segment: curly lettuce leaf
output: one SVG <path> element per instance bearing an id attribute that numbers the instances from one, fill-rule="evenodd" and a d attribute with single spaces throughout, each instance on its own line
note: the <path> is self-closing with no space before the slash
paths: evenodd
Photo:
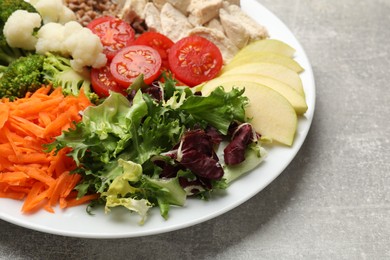
<path id="1" fill-rule="evenodd" d="M 218 129 L 221 133 L 226 135 L 229 127 L 232 121 L 245 122 L 245 107 L 248 103 L 248 98 L 243 95 L 244 89 L 240 90 L 235 88 L 229 92 L 225 92 L 222 87 L 218 87 L 208 96 L 200 96 L 194 95 L 187 98 L 179 108 L 189 113 L 196 121 L 205 121 L 210 125 Z"/>
<path id="2" fill-rule="evenodd" d="M 138 213 L 141 217 L 141 224 L 145 220 L 148 209 L 153 206 L 152 201 L 156 201 L 160 208 L 160 212 L 163 217 L 167 218 L 170 205 L 174 205 L 183 206 L 186 200 L 186 193 L 180 185 L 178 179 L 179 178 L 163 179 L 156 179 L 148 177 L 142 174 L 142 165 L 129 161 L 120 160 L 118 162 L 118 168 L 123 172 L 116 177 L 109 186 L 106 192 L 103 192 L 101 196 L 106 201 L 105 208 L 106 212 L 109 212 L 111 207 L 123 206 L 130 210 Z"/>
<path id="3" fill-rule="evenodd" d="M 186 199 L 187 195 L 184 189 L 180 185 L 178 177 L 174 178 L 164 179 L 158 179 L 154 178 L 144 177 L 144 183 L 143 187 L 153 192 L 153 197 L 157 198 L 157 203 L 160 209 L 160 213 L 166 220 L 168 217 L 168 213 L 171 205 L 184 206 Z"/>
<path id="4" fill-rule="evenodd" d="M 144 224 L 145 220 L 146 220 L 147 214 L 152 205 L 148 200 L 144 199 L 123 198 L 119 198 L 114 196 L 108 196 L 106 199 L 106 204 L 105 209 L 106 213 L 110 212 L 110 208 L 120 206 L 122 206 L 130 210 L 130 211 L 138 213 L 141 217 L 140 224 Z"/>
<path id="5" fill-rule="evenodd" d="M 142 166 L 138 164 L 134 163 L 130 161 L 125 161 L 119 158 L 118 163 L 118 168 L 122 173 L 114 179 L 107 189 L 107 191 L 102 193 L 101 196 L 105 201 L 105 210 L 107 214 L 112 207 L 122 206 L 125 207 L 131 211 L 137 212 L 141 217 L 140 223 L 143 224 L 146 218 L 148 210 L 153 206 L 147 199 L 138 199 L 127 196 L 130 194 L 134 194 L 139 192 L 139 189 L 131 185 L 131 183 L 137 183 L 140 179 L 142 175 Z"/>

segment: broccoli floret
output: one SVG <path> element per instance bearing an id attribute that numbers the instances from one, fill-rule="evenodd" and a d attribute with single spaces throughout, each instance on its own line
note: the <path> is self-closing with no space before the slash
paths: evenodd
<path id="1" fill-rule="evenodd" d="M 44 81 L 53 85 L 53 87 L 62 87 L 64 95 L 73 95 L 77 96 L 79 93 L 81 88 L 83 88 L 84 92 L 93 103 L 99 99 L 98 95 L 91 91 L 90 73 L 86 70 L 82 73 L 76 71 L 71 67 L 70 63 L 70 59 L 57 55 L 49 53 L 46 57 L 44 61 L 42 75 L 43 73 Z"/>
<path id="2" fill-rule="evenodd" d="M 4 26 L 9 17 L 14 11 L 19 10 L 25 10 L 31 13 L 38 13 L 34 6 L 29 3 L 22 0 L 0 0 L 0 65 L 9 65 L 13 61 L 17 59 L 22 56 L 27 56 L 25 55 L 31 54 L 31 52 L 23 50 L 19 48 L 13 48 L 8 45 L 6 41 L 5 37 L 3 33 Z"/>
<path id="3" fill-rule="evenodd" d="M 0 98 L 6 97 L 12 100 L 16 98 L 24 97 L 27 92 L 33 92 L 41 87 L 43 78 L 41 72 L 43 68 L 44 56 L 35 54 L 21 57 L 10 63 L 7 67 L 1 65 L 0 72 Z"/>
<path id="4" fill-rule="evenodd" d="M 3 65 L 7 66 L 8 65 L 13 61 L 17 59 L 22 56 L 25 56 L 30 52 L 26 51 L 25 51 L 19 48 L 13 48 L 8 45 L 5 38 L 3 34 L 0 34 L 0 64 Z"/>
<path id="5" fill-rule="evenodd" d="M 32 13 L 38 13 L 35 7 L 31 4 L 23 0 L 0 0 L 0 20 L 3 26 L 5 22 L 6 22 L 8 18 L 14 11 L 19 10 L 25 10 Z"/>

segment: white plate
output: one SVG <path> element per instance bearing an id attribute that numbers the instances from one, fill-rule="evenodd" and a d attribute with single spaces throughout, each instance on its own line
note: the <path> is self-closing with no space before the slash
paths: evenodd
<path id="1" fill-rule="evenodd" d="M 295 156 L 306 138 L 312 121 L 315 104 L 315 88 L 314 79 L 310 63 L 303 49 L 298 41 L 282 21 L 255 0 L 241 1 L 243 9 L 252 17 L 261 24 L 265 25 L 269 31 L 272 38 L 284 41 L 296 49 L 296 60 L 305 68 L 305 72 L 301 74 L 308 106 L 308 110 L 304 116 L 300 118 L 296 138 L 292 148 L 274 147 L 268 149 L 269 154 L 266 159 L 258 168 L 234 182 L 223 195 L 214 196 L 208 201 L 202 201 L 194 199 L 189 199 L 184 207 L 171 209 L 169 219 L 165 221 L 160 215 L 158 209 L 152 209 L 146 222 L 143 226 L 138 225 L 139 216 L 120 209 L 114 211 L 107 215 L 101 210 L 95 210 L 93 216 L 87 214 L 84 206 L 77 207 L 64 210 L 57 209 L 54 215 L 43 210 L 32 215 L 24 215 L 20 213 L 22 202 L 5 199 L 0 199 L 0 219 L 31 229 L 54 234 L 76 237 L 95 238 L 118 238 L 143 236 L 162 233 L 188 227 L 205 221 L 218 216 L 230 210 L 243 203 L 259 192 L 278 176 L 285 169 Z"/>

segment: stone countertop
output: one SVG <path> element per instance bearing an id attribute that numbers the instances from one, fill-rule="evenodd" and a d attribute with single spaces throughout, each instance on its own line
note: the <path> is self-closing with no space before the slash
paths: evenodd
<path id="1" fill-rule="evenodd" d="M 349 0 L 335 1 L 319 0 L 315 1 L 307 0 L 286 1 L 282 0 L 262 0 L 261 3 L 277 15 L 292 31 L 303 46 L 312 64 L 317 87 L 316 111 L 311 129 L 305 142 L 296 157 L 281 175 L 265 189 L 248 201 L 235 209 L 216 218 L 195 226 L 164 234 L 145 237 L 113 240 L 99 240 L 63 237 L 29 230 L 0 220 L 0 259 L 202 259 L 390 259 L 390 85 L 390 0 Z"/>

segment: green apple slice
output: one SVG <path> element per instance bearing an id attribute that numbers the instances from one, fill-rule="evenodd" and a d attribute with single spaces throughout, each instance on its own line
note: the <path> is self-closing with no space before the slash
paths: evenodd
<path id="1" fill-rule="evenodd" d="M 231 75 L 236 75 L 253 74 L 260 75 L 272 78 L 280 81 L 294 88 L 300 95 L 305 96 L 303 88 L 302 81 L 299 75 L 294 71 L 282 65 L 272 63 L 262 62 L 258 62 L 254 63 L 249 63 L 240 65 L 225 72 L 220 75 L 224 76 Z"/>
<path id="2" fill-rule="evenodd" d="M 260 84 L 252 82 L 237 81 L 235 82 L 225 82 L 222 87 L 227 91 L 231 90 L 234 87 L 241 89 L 245 88 L 244 95 L 248 97 L 249 101 L 249 104 L 246 109 L 246 116 L 251 119 L 251 123 L 257 132 L 261 134 L 262 136 L 267 137 L 278 143 L 291 146 L 294 140 L 297 127 L 297 116 L 294 109 L 288 101 L 288 100 L 276 91 L 270 88 Z M 207 88 L 202 90 L 202 95 L 208 95 L 212 90 L 212 88 Z"/>
<path id="3" fill-rule="evenodd" d="M 305 98 L 301 95 L 292 87 L 272 78 L 259 75 L 251 74 L 244 74 L 242 75 L 238 74 L 236 75 L 228 75 L 219 77 L 205 83 L 200 89 L 203 92 L 210 92 L 217 87 L 223 85 L 228 82 L 237 82 L 241 81 L 258 83 L 258 84 L 266 86 L 276 91 L 288 100 L 298 115 L 304 114 L 308 110 L 307 104 Z"/>
<path id="4" fill-rule="evenodd" d="M 300 73 L 304 70 L 300 64 L 290 57 L 274 53 L 268 52 L 263 52 L 255 51 L 253 52 L 248 52 L 247 54 L 239 56 L 234 58 L 223 68 L 222 72 L 225 72 L 231 69 L 236 67 L 247 63 L 262 62 L 272 63 L 282 65 L 296 72 L 296 73 Z"/>
<path id="5" fill-rule="evenodd" d="M 245 55 L 252 52 L 268 52 L 275 53 L 289 57 L 293 57 L 296 50 L 287 44 L 279 40 L 273 39 L 265 39 L 263 40 L 259 40 L 252 43 L 251 43 L 240 50 L 236 55 L 236 57 L 238 57 L 242 55 Z"/>

